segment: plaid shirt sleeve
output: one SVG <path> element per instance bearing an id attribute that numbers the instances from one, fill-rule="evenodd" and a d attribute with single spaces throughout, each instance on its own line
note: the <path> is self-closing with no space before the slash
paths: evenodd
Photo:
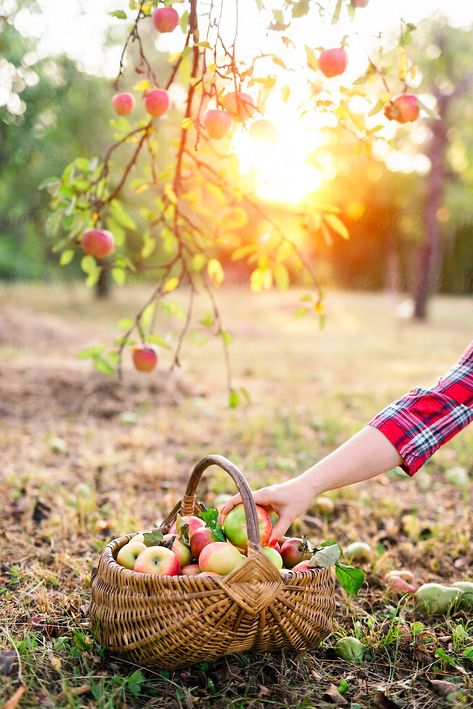
<path id="1" fill-rule="evenodd" d="M 415 388 L 407 394 L 389 405 L 372 419 L 368 424 L 381 431 L 396 448 L 403 460 L 402 468 L 411 476 L 444 444 L 470 423 L 473 419 L 473 342 L 471 342 L 457 363 L 431 389 Z"/>

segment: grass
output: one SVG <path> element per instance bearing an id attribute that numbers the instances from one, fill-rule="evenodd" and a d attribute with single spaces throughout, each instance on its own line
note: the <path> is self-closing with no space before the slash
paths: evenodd
<path id="1" fill-rule="evenodd" d="M 182 371 L 170 377 L 166 352 L 159 373 L 148 378 L 135 374 L 127 361 L 125 384 L 121 391 L 74 356 L 80 347 L 115 336 L 117 319 L 131 315 L 145 293 L 140 288 L 119 292 L 110 303 L 93 303 L 88 293 L 73 284 L 67 288 L 26 285 L 0 289 L 0 354 L 1 534 L 4 551 L 0 565 L 0 702 L 9 700 L 20 686 L 26 686 L 19 707 L 299 707 L 325 707 L 344 697 L 350 707 L 413 707 L 466 706 L 472 699 L 473 620 L 464 611 L 433 620 L 418 615 L 410 598 L 393 597 L 386 591 L 382 576 L 392 568 L 407 567 L 422 581 L 450 582 L 471 578 L 472 552 L 471 485 L 465 490 L 451 486 L 444 473 L 455 464 L 471 470 L 473 433 L 468 429 L 441 450 L 413 480 L 395 473 L 329 494 L 336 506 L 333 515 L 320 517 L 313 502 L 306 517 L 294 523 L 294 532 L 307 532 L 314 542 L 333 537 L 343 545 L 355 540 L 368 541 L 375 551 L 372 561 L 364 564 L 368 582 L 354 601 L 337 592 L 337 620 L 334 632 L 318 650 L 300 655 L 233 656 L 174 672 L 146 670 L 105 656 L 91 636 L 86 615 L 91 571 L 104 544 L 112 537 L 156 523 L 180 496 L 193 463 L 209 452 L 223 453 L 240 465 L 255 488 L 301 471 L 356 431 L 382 406 L 414 385 L 429 385 L 451 365 L 471 337 L 471 298 L 437 298 L 429 325 L 417 325 L 396 316 L 397 303 L 385 295 L 330 293 L 327 329 L 320 333 L 311 319 L 290 317 L 297 306 L 297 293 L 252 295 L 226 290 L 220 296 L 225 323 L 235 336 L 231 348 L 235 382 L 251 391 L 252 406 L 235 410 L 226 409 L 223 363 L 218 343 L 186 348 Z M 333 651 L 338 637 L 347 634 L 358 636 L 367 647 L 363 663 L 353 664 L 340 660 Z M 228 480 L 218 472 L 205 479 L 202 498 L 232 490 Z M 164 315 L 158 322 L 161 335 L 174 328 Z"/>

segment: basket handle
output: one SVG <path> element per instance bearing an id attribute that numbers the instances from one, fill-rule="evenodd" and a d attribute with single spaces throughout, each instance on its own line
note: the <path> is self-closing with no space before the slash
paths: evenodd
<path id="1" fill-rule="evenodd" d="M 196 491 L 202 475 L 206 469 L 212 465 L 216 465 L 223 469 L 234 481 L 241 496 L 246 518 L 246 523 L 249 549 L 261 551 L 260 537 L 256 507 L 251 490 L 244 475 L 236 465 L 222 455 L 210 455 L 203 458 L 194 468 L 189 479 L 183 499 L 173 508 L 164 521 L 162 526 L 169 526 L 175 519 L 177 513 L 186 514 L 192 514 L 196 506 Z"/>

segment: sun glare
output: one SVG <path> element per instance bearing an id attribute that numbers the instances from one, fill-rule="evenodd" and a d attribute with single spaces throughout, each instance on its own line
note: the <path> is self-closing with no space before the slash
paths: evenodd
<path id="1" fill-rule="evenodd" d="M 302 203 L 307 196 L 319 189 L 323 181 L 323 175 L 317 168 L 307 163 L 308 156 L 320 143 L 320 136 L 306 130 L 297 116 L 279 116 L 275 119 L 269 112 L 264 119 L 255 120 L 248 129 L 242 128 L 233 137 L 232 146 L 238 158 L 241 173 L 257 196 L 265 200 L 295 205 Z"/>

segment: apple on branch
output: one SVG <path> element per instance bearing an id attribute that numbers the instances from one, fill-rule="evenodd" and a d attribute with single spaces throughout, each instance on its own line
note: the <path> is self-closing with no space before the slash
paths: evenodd
<path id="1" fill-rule="evenodd" d="M 385 116 L 390 120 L 395 120 L 400 123 L 413 122 L 419 117 L 419 104 L 416 96 L 412 95 L 404 94 L 390 101 L 386 106 L 384 110 Z"/>
<path id="2" fill-rule="evenodd" d="M 113 235 L 110 231 L 98 229 L 91 229 L 84 232 L 81 239 L 81 242 L 83 250 L 86 255 L 91 255 L 100 260 L 106 258 L 114 251 L 115 245 L 115 240 Z"/>
<path id="3" fill-rule="evenodd" d="M 225 109 L 236 122 L 243 122 L 253 116 L 257 109 L 251 96 L 246 93 L 237 91 L 235 92 L 231 92 L 225 95 L 222 100 L 222 104 Z"/>
<path id="4" fill-rule="evenodd" d="M 158 31 L 162 33 L 168 33 L 173 31 L 177 26 L 179 22 L 179 15 L 175 9 L 171 7 L 162 7 L 154 10 L 151 15 L 153 24 Z"/>
<path id="5" fill-rule="evenodd" d="M 231 127 L 232 119 L 229 113 L 225 111 L 217 109 L 209 109 L 205 114 L 203 120 L 204 125 L 210 137 L 214 139 L 220 139 L 227 134 Z"/>
<path id="6" fill-rule="evenodd" d="M 149 373 L 155 369 L 159 360 L 159 349 L 153 345 L 141 345 L 133 348 L 132 358 L 134 366 L 137 371 Z"/>
<path id="7" fill-rule="evenodd" d="M 169 110 L 170 104 L 170 98 L 168 92 L 164 89 L 153 89 L 145 94 L 144 101 L 146 110 L 151 116 L 156 117 L 162 116 Z"/>
<path id="8" fill-rule="evenodd" d="M 118 115 L 123 116 L 129 115 L 133 110 L 135 106 L 135 98 L 131 93 L 125 92 L 115 94 L 112 98 L 112 104 L 115 111 Z"/>
<path id="9" fill-rule="evenodd" d="M 319 60 L 319 68 L 325 76 L 331 78 L 339 75 L 343 73 L 347 67 L 348 59 L 346 51 L 342 48 L 332 48 L 330 49 L 325 49 L 320 53 Z"/>

